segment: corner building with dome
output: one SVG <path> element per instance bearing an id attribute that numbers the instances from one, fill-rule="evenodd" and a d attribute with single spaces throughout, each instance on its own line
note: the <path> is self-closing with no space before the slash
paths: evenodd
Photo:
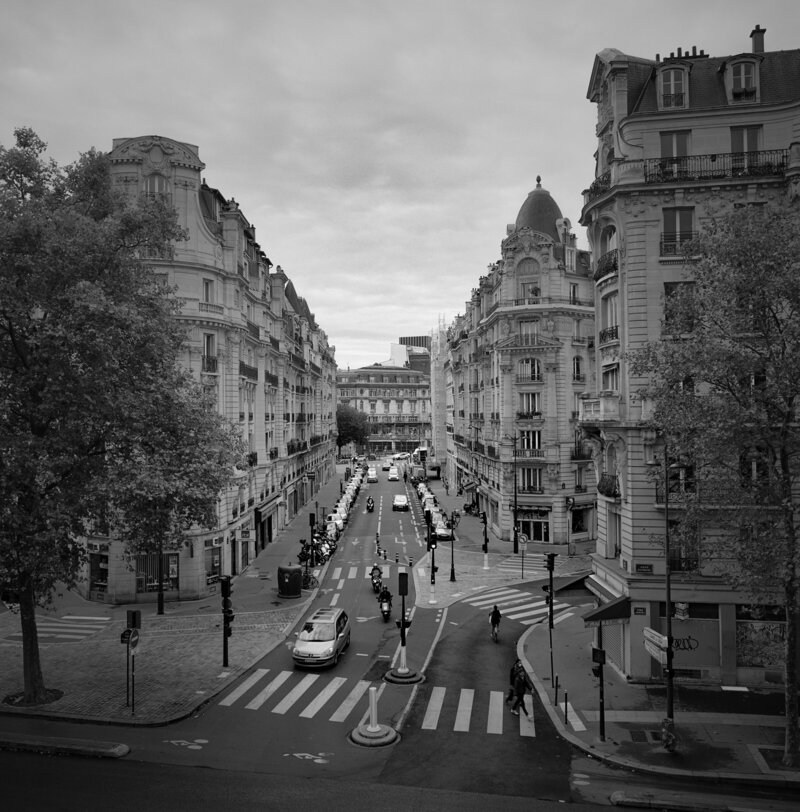
<path id="1" fill-rule="evenodd" d="M 591 455 L 578 434 L 579 397 L 590 387 L 587 378 L 594 367 L 594 290 L 589 252 L 577 248 L 570 222 L 537 177 L 536 187 L 527 197 L 501 245 L 501 256 L 478 281 L 464 310 L 444 332 L 441 369 L 431 371 L 444 377 L 448 480 L 480 511 L 486 513 L 489 538 L 513 543 L 516 549 L 525 541 L 546 545 L 562 545 L 565 553 L 595 538 L 595 483 Z"/>

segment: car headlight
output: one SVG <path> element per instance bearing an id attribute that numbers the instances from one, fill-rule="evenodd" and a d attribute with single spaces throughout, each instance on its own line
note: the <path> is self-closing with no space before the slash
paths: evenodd
<path id="1" fill-rule="evenodd" d="M 328 657 L 333 655 L 334 651 L 334 648 L 333 644 L 322 651 L 321 654 L 322 657 Z"/>

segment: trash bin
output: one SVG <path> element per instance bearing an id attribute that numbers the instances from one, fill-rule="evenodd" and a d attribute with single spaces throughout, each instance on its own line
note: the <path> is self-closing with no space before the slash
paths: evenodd
<path id="1" fill-rule="evenodd" d="M 302 581 L 302 568 L 298 565 L 289 564 L 285 566 L 279 566 L 278 571 L 278 591 L 279 597 L 288 598 L 296 598 L 301 597 Z"/>

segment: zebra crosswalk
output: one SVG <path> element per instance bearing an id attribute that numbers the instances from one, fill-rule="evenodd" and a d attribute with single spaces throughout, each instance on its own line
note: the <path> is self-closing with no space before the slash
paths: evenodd
<path id="1" fill-rule="evenodd" d="M 463 599 L 462 603 L 491 611 L 494 605 L 498 606 L 504 618 L 518 621 L 523 625 L 531 625 L 547 620 L 549 609 L 545 598 L 536 596 L 529 592 L 511 587 L 499 587 L 478 594 L 472 597 Z M 553 603 L 554 619 L 554 624 L 563 621 L 572 614 L 572 607 L 568 604 L 562 603 L 557 600 Z"/>
<path id="2" fill-rule="evenodd" d="M 544 554 L 532 554 L 528 555 L 516 554 L 505 558 L 495 566 L 498 570 L 504 573 L 517 575 L 521 578 L 525 577 L 530 578 L 547 575 L 546 560 Z"/>
<path id="3" fill-rule="evenodd" d="M 339 724 L 349 721 L 356 725 L 368 708 L 367 693 L 370 687 L 377 684 L 368 680 L 286 670 L 274 672 L 267 668 L 259 668 L 216 703 L 225 708 L 239 707 L 251 711 L 259 711 L 308 719 L 320 719 Z M 536 735 L 532 696 L 526 696 L 525 705 L 528 715 L 513 716 L 505 702 L 503 691 L 477 691 L 471 688 L 454 689 L 443 686 L 433 686 L 428 694 L 424 712 L 420 714 L 420 722 L 406 720 L 405 729 L 417 727 L 419 731 L 447 731 L 496 735 L 509 734 L 531 737 Z M 447 701 L 449 695 L 455 695 L 455 703 Z"/>
<path id="4" fill-rule="evenodd" d="M 46 642 L 78 642 L 96 633 L 110 622 L 111 618 L 105 617 L 73 616 L 66 616 L 59 618 L 47 616 L 36 616 L 37 634 L 39 639 Z M 21 630 L 6 636 L 8 640 L 22 640 L 22 634 Z"/>

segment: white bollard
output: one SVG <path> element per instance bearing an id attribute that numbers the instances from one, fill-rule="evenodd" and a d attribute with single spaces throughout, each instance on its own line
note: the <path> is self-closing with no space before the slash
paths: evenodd
<path id="1" fill-rule="evenodd" d="M 377 720 L 377 688 L 372 685 L 369 689 L 370 721 L 367 730 L 370 732 L 378 732 L 381 728 Z"/>

